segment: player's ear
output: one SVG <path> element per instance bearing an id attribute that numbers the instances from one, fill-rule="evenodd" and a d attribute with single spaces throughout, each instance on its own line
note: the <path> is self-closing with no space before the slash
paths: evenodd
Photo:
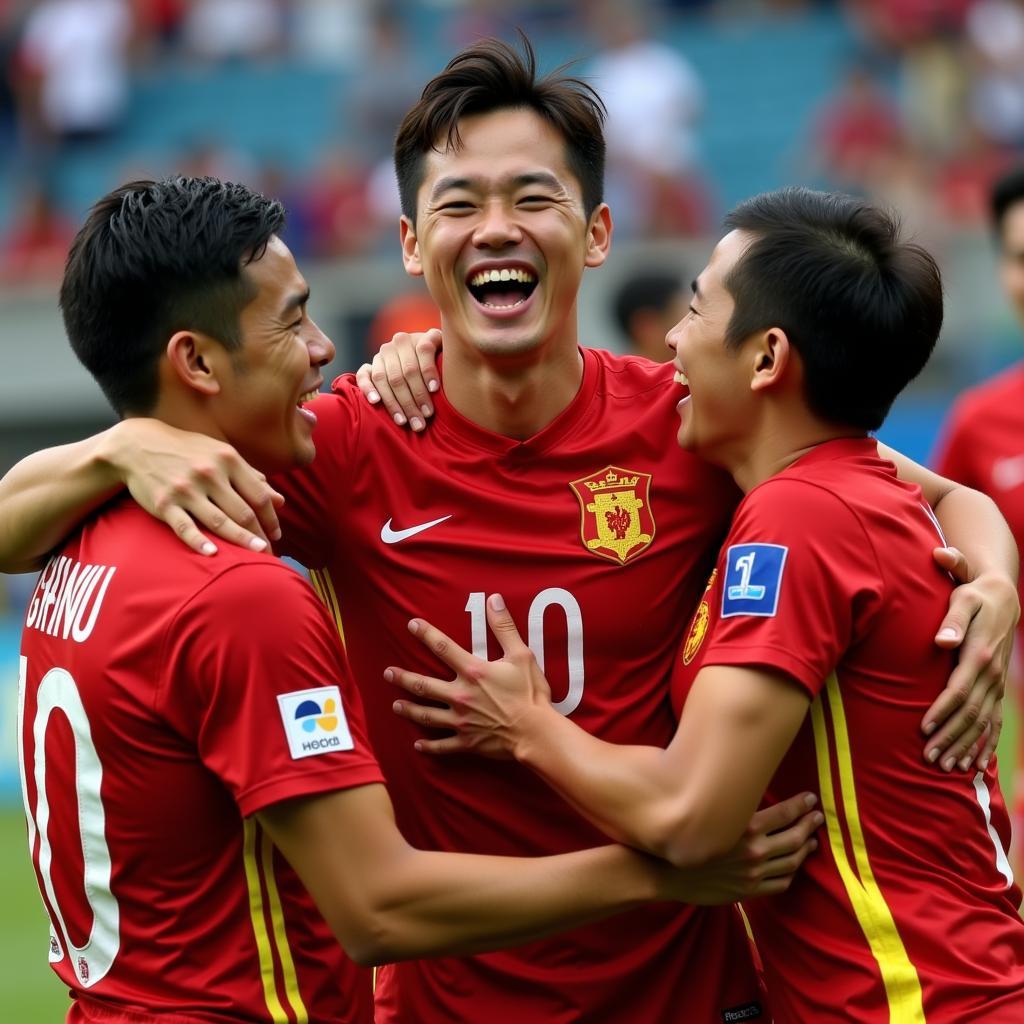
<path id="1" fill-rule="evenodd" d="M 793 369 L 795 353 L 785 332 L 780 328 L 772 327 L 757 335 L 753 342 L 752 363 L 751 390 L 756 391 L 778 386 Z"/>
<path id="2" fill-rule="evenodd" d="M 222 387 L 217 373 L 227 354 L 222 344 L 200 332 L 180 331 L 174 334 L 168 342 L 166 349 L 167 360 L 170 371 L 186 386 L 205 395 L 214 395 L 219 393 Z"/>
<path id="3" fill-rule="evenodd" d="M 610 209 L 606 203 L 600 203 L 591 215 L 588 230 L 588 238 L 585 265 L 589 267 L 597 267 L 602 265 L 605 261 L 609 252 L 613 230 L 613 224 Z"/>
<path id="4" fill-rule="evenodd" d="M 411 276 L 423 276 L 423 270 L 414 223 L 407 216 L 402 215 L 400 222 L 400 239 L 405 270 Z"/>

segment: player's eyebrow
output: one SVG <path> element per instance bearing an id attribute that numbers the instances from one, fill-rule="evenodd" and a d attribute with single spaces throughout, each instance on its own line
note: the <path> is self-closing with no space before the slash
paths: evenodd
<path id="1" fill-rule="evenodd" d="M 532 185 L 539 185 L 549 188 L 554 191 L 559 192 L 564 191 L 564 187 L 561 181 L 555 176 L 547 172 L 532 172 L 515 177 L 511 182 L 517 187 L 522 187 Z"/>
<path id="2" fill-rule="evenodd" d="M 699 300 L 703 300 L 703 296 L 698 285 L 698 282 L 695 278 L 691 283 L 691 287 L 695 298 Z"/>
<path id="3" fill-rule="evenodd" d="M 281 311 L 282 317 L 286 317 L 291 313 L 307 305 L 311 293 L 308 285 L 305 290 L 301 292 L 297 292 L 290 295 L 283 305 Z"/>

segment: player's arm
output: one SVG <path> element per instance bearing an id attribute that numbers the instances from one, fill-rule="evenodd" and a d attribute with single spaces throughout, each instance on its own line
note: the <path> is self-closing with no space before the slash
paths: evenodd
<path id="1" fill-rule="evenodd" d="M 412 849 L 400 835 L 368 743 L 360 704 L 330 621 L 305 582 L 287 568 L 269 559 L 227 570 L 202 588 L 169 624 L 162 662 L 168 675 L 158 690 L 160 709 L 183 735 L 196 735 L 199 756 L 236 798 L 242 815 L 256 814 L 299 875 L 347 950 L 359 961 L 374 962 L 432 954 L 473 952 L 519 942 L 653 900 L 719 903 L 783 889 L 810 848 L 806 833 L 798 850 L 768 870 L 759 864 L 755 875 L 740 857 L 711 869 L 682 872 L 630 850 L 606 847 L 545 858 L 509 858 L 428 852 Z M 296 701 L 314 698 L 332 705 L 329 724 L 316 723 L 337 741 L 299 753 L 311 733 L 295 725 Z"/>
<path id="2" fill-rule="evenodd" d="M 946 479 L 880 444 L 878 454 L 896 464 L 900 478 L 919 485 L 925 499 L 932 507 L 953 553 L 937 548 L 936 557 L 962 583 L 953 591 L 948 612 L 938 630 L 935 642 L 944 647 L 960 647 L 959 662 L 946 688 L 922 720 L 922 729 L 928 737 L 925 756 L 950 771 L 957 764 L 965 771 L 975 762 L 983 769 L 994 751 L 1001 727 L 1001 704 L 1020 607 L 1017 589 L 1019 562 L 1015 539 L 994 502 L 985 494 Z"/>
<path id="3" fill-rule="evenodd" d="M 131 418 L 82 441 L 37 452 L 23 459 L 0 480 L 0 572 L 25 572 L 38 568 L 47 555 L 88 515 L 125 486 L 147 511 L 164 521 L 193 549 L 209 555 L 217 549 L 200 528 L 230 542 L 261 550 L 280 535 L 275 508 L 282 500 L 263 474 L 249 466 L 232 447 L 204 435 L 181 431 L 153 419 Z"/>
<path id="4" fill-rule="evenodd" d="M 609 744 L 596 738 L 553 709 L 546 680 L 503 604 L 487 603 L 488 622 L 503 648 L 503 660 L 489 663 L 474 658 L 426 623 L 417 624 L 423 642 L 460 673 L 451 684 L 390 668 L 393 678 L 416 696 L 448 704 L 447 709 L 408 705 L 409 717 L 422 724 L 458 730 L 455 736 L 416 742 L 421 751 L 439 753 L 480 749 L 493 755 L 508 754 L 533 769 L 608 836 L 658 855 L 683 868 L 709 863 L 731 850 L 744 832 L 770 780 L 805 717 L 810 701 L 809 694 L 781 672 L 716 665 L 701 670 L 686 701 L 677 733 L 667 749 Z"/>
<path id="5" fill-rule="evenodd" d="M 442 348 L 442 334 L 438 328 L 422 333 L 399 333 L 382 345 L 374 355 L 371 363 L 363 363 L 356 372 L 356 381 L 365 398 L 372 404 L 382 404 L 399 426 L 409 425 L 415 431 L 424 430 L 426 419 L 433 414 L 434 409 L 431 395 L 439 390 L 441 385 L 436 364 L 437 352 Z"/>
<path id="6" fill-rule="evenodd" d="M 277 846 L 294 867 L 344 948 L 358 963 L 378 963 L 435 954 L 467 954 L 523 942 L 650 901 L 687 898 L 681 875 L 631 850 L 612 846 L 541 858 L 506 858 L 421 851 L 408 846 L 396 828 L 390 800 L 383 786 L 370 785 L 276 804 L 258 815 Z"/>

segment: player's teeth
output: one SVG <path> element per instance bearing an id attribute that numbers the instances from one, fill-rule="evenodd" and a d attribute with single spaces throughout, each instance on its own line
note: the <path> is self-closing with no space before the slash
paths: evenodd
<path id="1" fill-rule="evenodd" d="M 687 376 L 684 371 L 679 370 L 675 372 L 674 378 L 675 382 L 684 385 L 688 385 L 688 380 Z"/>
<path id="2" fill-rule="evenodd" d="M 521 283 L 533 283 L 535 279 L 534 275 L 527 271 L 516 268 L 503 268 L 501 269 L 492 269 L 479 272 L 471 279 L 470 284 L 476 288 L 490 283 L 515 281 Z"/>

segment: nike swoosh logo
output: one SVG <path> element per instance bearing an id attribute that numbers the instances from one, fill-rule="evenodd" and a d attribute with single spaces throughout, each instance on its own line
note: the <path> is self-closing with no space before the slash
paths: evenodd
<path id="1" fill-rule="evenodd" d="M 395 544 L 410 538 L 435 526 L 451 518 L 451 514 L 402 530 L 393 530 L 391 517 L 382 527 L 380 537 L 382 542 L 386 544 Z"/>

